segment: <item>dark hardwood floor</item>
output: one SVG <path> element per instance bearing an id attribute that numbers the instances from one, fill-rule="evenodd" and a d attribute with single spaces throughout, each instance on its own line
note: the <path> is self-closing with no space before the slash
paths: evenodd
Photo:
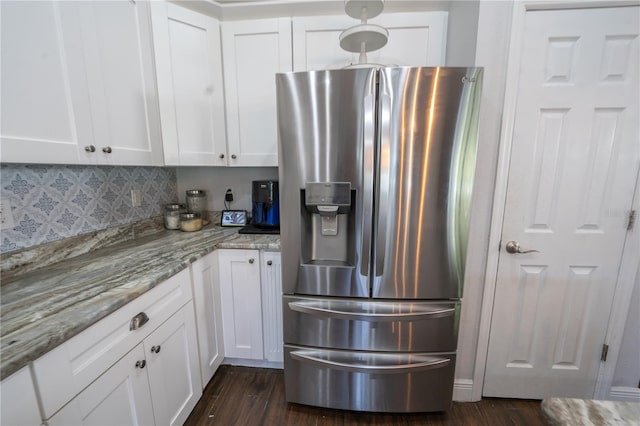
<path id="1" fill-rule="evenodd" d="M 362 425 L 486 425 L 490 426 L 511 425 L 522 425 L 531 426 L 547 424 L 540 410 L 540 401 L 490 398 L 476 403 L 454 403 L 452 409 L 446 413 L 396 414 L 364 413 L 318 408 L 286 403 L 284 397 L 284 379 L 282 370 L 228 366 L 222 365 L 206 388 L 202 397 L 185 424 L 190 425 Z"/>

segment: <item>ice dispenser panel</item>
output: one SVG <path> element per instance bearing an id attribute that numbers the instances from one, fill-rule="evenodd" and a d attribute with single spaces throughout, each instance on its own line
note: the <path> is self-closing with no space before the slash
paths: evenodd
<path id="1" fill-rule="evenodd" d="M 305 204 L 308 210 L 312 213 L 319 214 L 321 219 L 321 235 L 338 235 L 338 214 L 344 214 L 349 212 L 351 207 L 351 188 L 350 183 L 319 183 L 306 183 L 305 188 Z"/>
<path id="2" fill-rule="evenodd" d="M 354 213 L 355 203 L 355 191 L 349 182 L 307 182 L 301 192 L 301 247 L 301 264 L 314 265 L 352 266 L 354 261 L 354 247 L 355 217 Z"/>

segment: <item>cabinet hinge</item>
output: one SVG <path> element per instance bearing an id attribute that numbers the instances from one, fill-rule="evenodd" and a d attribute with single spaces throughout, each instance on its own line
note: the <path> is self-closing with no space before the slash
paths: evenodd
<path id="1" fill-rule="evenodd" d="M 629 213 L 628 221 L 627 226 L 627 230 L 629 231 L 633 229 L 635 223 L 636 217 L 636 210 L 631 210 Z"/>
<path id="2" fill-rule="evenodd" d="M 605 362 L 606 361 L 609 347 L 607 344 L 603 344 L 601 356 L 601 361 Z"/>

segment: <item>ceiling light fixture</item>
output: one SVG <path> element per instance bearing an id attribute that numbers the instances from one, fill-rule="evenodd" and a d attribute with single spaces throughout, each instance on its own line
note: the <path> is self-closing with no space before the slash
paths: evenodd
<path id="1" fill-rule="evenodd" d="M 382 11 L 384 7 L 384 0 L 345 0 L 345 11 L 351 18 L 360 19 L 360 24 L 351 27 L 341 33 L 340 38 L 340 45 L 342 49 L 354 53 L 360 53 L 358 64 L 352 64 L 346 68 L 369 67 L 377 65 L 371 64 L 367 62 L 367 52 L 375 51 L 385 46 L 388 40 L 388 31 L 381 26 L 373 24 L 368 24 L 367 20 L 378 16 Z"/>

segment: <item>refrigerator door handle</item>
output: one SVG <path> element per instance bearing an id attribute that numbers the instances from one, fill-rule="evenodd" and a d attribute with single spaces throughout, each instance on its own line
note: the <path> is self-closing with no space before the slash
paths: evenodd
<path id="1" fill-rule="evenodd" d="M 450 359 L 431 356 L 412 355 L 408 356 L 404 355 L 352 353 L 354 354 L 342 353 L 339 354 L 340 361 L 335 361 L 330 359 L 332 352 L 318 350 L 314 351 L 305 350 L 303 351 L 294 351 L 290 353 L 292 359 L 325 368 L 335 369 L 352 372 L 356 372 L 382 374 L 393 374 L 415 372 L 447 367 L 450 363 Z M 388 363 L 375 363 L 382 360 Z M 391 363 L 388 361 L 396 361 Z"/>
<path id="2" fill-rule="evenodd" d="M 380 131 L 379 135 L 380 139 L 379 168 L 379 178 L 377 206 L 376 229 L 375 265 L 374 277 L 379 277 L 383 275 L 387 238 L 387 225 L 390 205 L 389 198 L 391 189 L 390 186 L 390 152 L 391 154 L 390 145 L 391 133 L 390 129 L 391 119 L 391 100 L 389 95 L 384 92 L 384 73 L 380 73 L 380 91 L 379 96 L 380 114 L 379 121 Z"/>
<path id="3" fill-rule="evenodd" d="M 437 307 L 413 306 L 411 310 L 401 307 L 397 304 L 381 305 L 383 304 L 356 305 L 358 302 L 349 302 L 340 304 L 340 302 L 334 303 L 322 301 L 306 301 L 302 302 L 289 302 L 288 305 L 291 310 L 317 316 L 340 319 L 378 322 L 387 321 L 400 321 L 425 320 L 445 317 L 454 315 L 456 310 L 454 307 Z M 354 307 L 355 304 L 356 309 L 343 309 L 345 308 Z M 372 307 L 376 310 L 367 309 Z"/>
<path id="4" fill-rule="evenodd" d="M 362 222 L 361 263 L 360 275 L 369 277 L 370 271 L 371 244 L 373 220 L 372 216 L 373 208 L 374 169 L 375 135 L 375 96 L 373 92 L 364 97 L 364 131 L 363 135 L 364 139 L 363 184 L 364 189 L 363 196 Z"/>

